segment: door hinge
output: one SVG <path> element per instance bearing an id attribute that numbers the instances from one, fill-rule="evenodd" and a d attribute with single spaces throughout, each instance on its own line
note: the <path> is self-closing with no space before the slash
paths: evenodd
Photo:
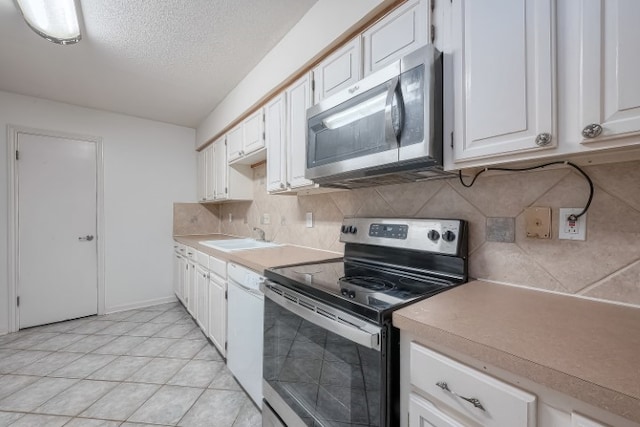
<path id="1" fill-rule="evenodd" d="M 19 160 L 19 152 L 20 151 L 16 150 L 15 155 L 15 159 L 18 160 Z"/>
<path id="2" fill-rule="evenodd" d="M 18 295 L 17 300 L 17 307 L 21 306 L 20 305 L 20 298 Z"/>
<path id="3" fill-rule="evenodd" d="M 435 0 L 431 0 L 430 5 L 431 11 L 432 13 L 435 9 Z"/>
<path id="4" fill-rule="evenodd" d="M 431 25 L 430 32 L 431 33 L 430 35 L 431 43 L 433 43 L 435 39 L 435 36 L 436 30 L 434 25 Z"/>
<path id="5" fill-rule="evenodd" d="M 454 134 L 455 133 L 451 132 L 451 140 L 450 142 L 451 148 L 454 148 Z"/>
<path id="6" fill-rule="evenodd" d="M 266 132 L 263 132 L 262 135 L 262 139 L 265 140 L 266 138 Z"/>
<path id="7" fill-rule="evenodd" d="M 225 194 L 229 193 L 228 192 L 228 188 L 226 186 L 225 188 Z"/>
<path id="8" fill-rule="evenodd" d="M 224 345 L 225 351 L 226 351 L 228 347 L 228 344 L 225 340 L 225 347 Z"/>
<path id="9" fill-rule="evenodd" d="M 225 290 L 225 299 L 228 299 L 228 292 L 229 291 Z"/>
<path id="10" fill-rule="evenodd" d="M 312 79 L 311 82 L 311 87 L 312 91 L 315 91 L 315 79 Z"/>

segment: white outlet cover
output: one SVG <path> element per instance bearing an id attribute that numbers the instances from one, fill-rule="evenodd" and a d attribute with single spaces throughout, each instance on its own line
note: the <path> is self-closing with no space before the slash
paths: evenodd
<path id="1" fill-rule="evenodd" d="M 313 213 L 311 212 L 307 212 L 306 215 L 306 227 L 308 228 L 312 228 L 313 226 Z"/>
<path id="2" fill-rule="evenodd" d="M 271 224 L 270 223 L 270 214 L 266 213 L 263 213 L 262 220 L 262 224 L 267 225 Z"/>
<path id="3" fill-rule="evenodd" d="M 558 239 L 575 240 L 579 240 L 583 241 L 586 240 L 586 214 L 579 217 L 573 226 L 569 222 L 567 219 L 571 214 L 578 214 L 582 212 L 583 208 L 559 208 L 558 233 Z"/>

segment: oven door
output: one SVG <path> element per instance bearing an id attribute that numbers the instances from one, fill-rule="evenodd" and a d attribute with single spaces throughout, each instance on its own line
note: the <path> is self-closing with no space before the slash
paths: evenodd
<path id="1" fill-rule="evenodd" d="M 271 282 L 267 282 L 265 289 L 263 391 L 266 402 L 289 427 L 302 425 L 313 426 L 380 426 L 386 412 L 385 373 L 384 356 L 381 350 L 382 328 L 321 304 Z"/>

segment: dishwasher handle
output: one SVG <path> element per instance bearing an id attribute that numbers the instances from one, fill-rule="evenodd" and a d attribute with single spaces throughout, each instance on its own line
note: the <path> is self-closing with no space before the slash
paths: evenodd
<path id="1" fill-rule="evenodd" d="M 264 295 L 263 293 L 260 289 L 256 289 L 248 287 L 232 279 L 229 279 L 229 283 L 235 285 L 245 291 L 251 294 L 262 298 Z"/>

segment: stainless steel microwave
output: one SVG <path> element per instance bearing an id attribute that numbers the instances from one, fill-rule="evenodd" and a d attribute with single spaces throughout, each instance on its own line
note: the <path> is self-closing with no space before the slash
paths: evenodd
<path id="1" fill-rule="evenodd" d="M 442 171 L 442 121 L 443 113 L 442 90 L 442 54 L 431 45 L 426 45 L 361 80 L 356 84 L 324 100 L 307 110 L 306 177 L 323 186 L 350 188 L 406 182 L 450 175 Z"/>

